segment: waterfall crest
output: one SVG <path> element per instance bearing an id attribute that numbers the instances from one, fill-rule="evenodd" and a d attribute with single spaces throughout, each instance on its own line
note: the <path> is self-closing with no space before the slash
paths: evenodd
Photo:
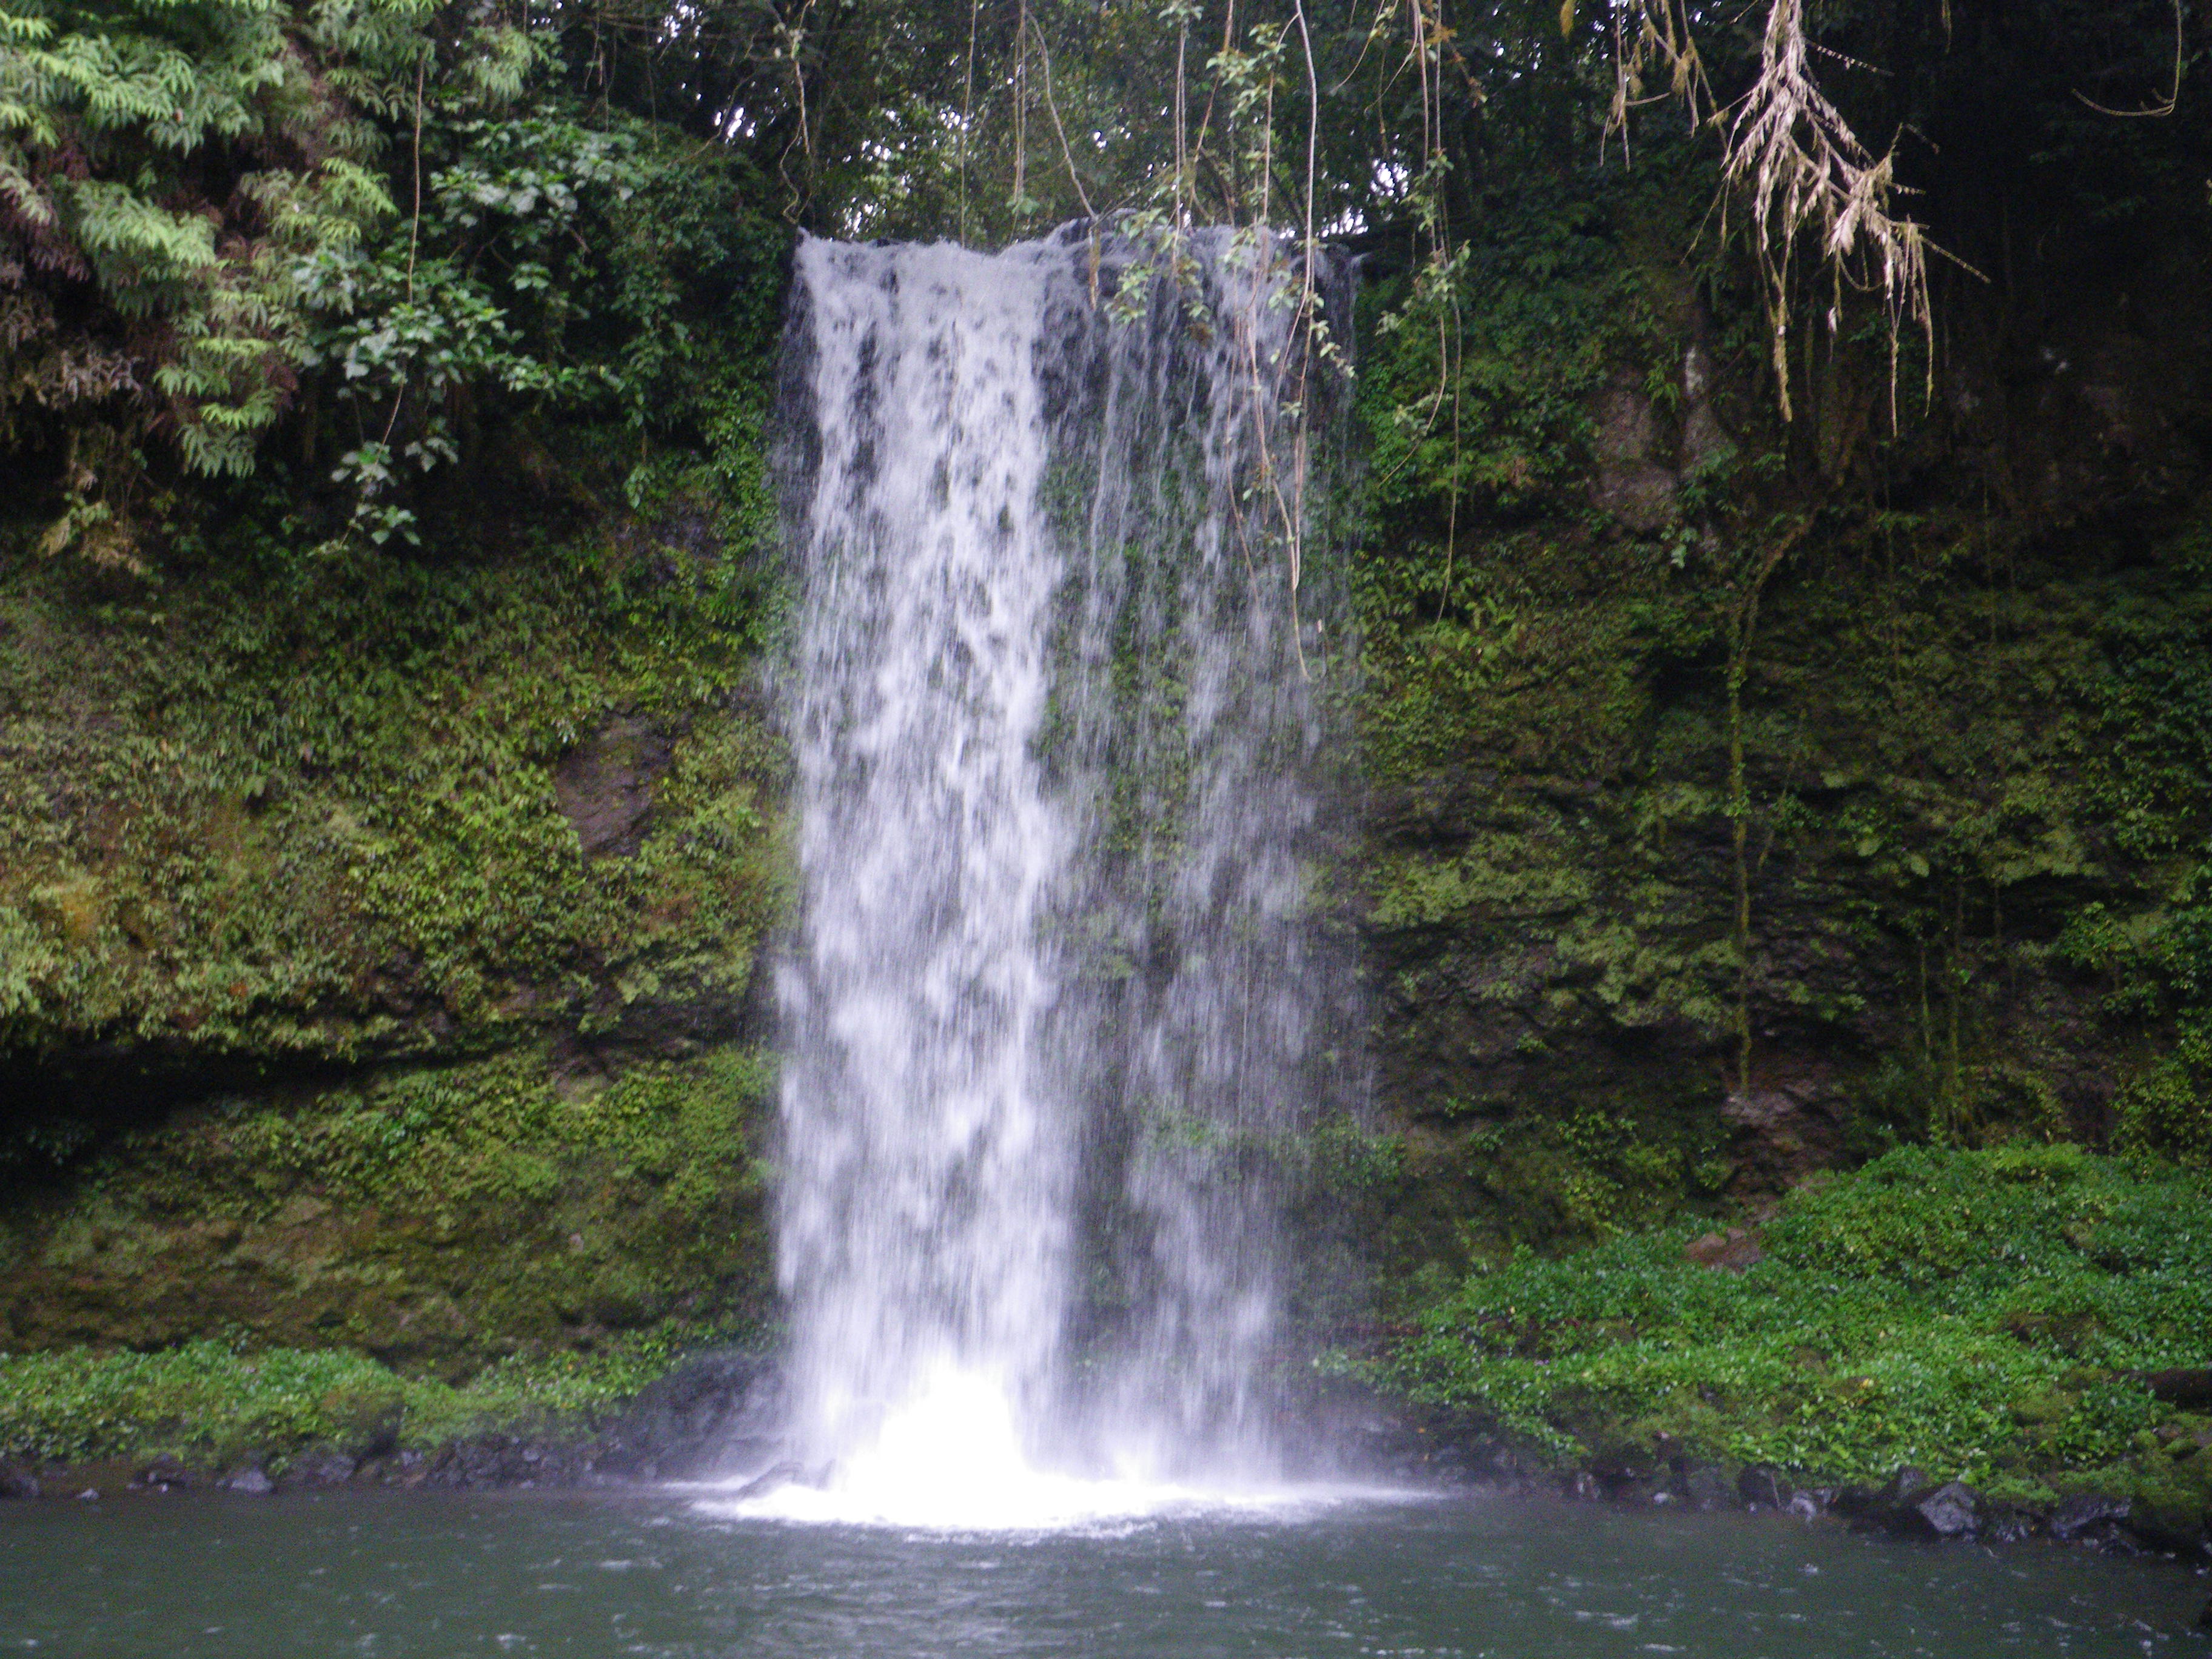
<path id="1" fill-rule="evenodd" d="M 1308 274 L 1265 233 L 1201 232 L 1171 279 L 1140 244 L 1078 227 L 988 256 L 948 246 L 801 245 L 786 372 L 788 499 L 800 599 L 787 712 L 797 757 L 801 925 L 777 985 L 787 1038 L 779 1265 L 793 1316 L 793 1440 L 799 1464 L 829 1489 L 945 1490 L 1106 1474 L 1144 1479 L 1264 1475 L 1273 1458 L 1265 1376 L 1280 1319 L 1280 1146 L 1342 1097 L 1354 1068 L 1322 1042 L 1350 1007 L 1349 974 L 1318 941 L 1305 889 L 1325 797 L 1327 674 L 1340 672 L 1336 599 L 1318 509 L 1336 375 L 1314 353 L 1297 296 Z M 1343 318 L 1349 277 L 1328 264 L 1319 310 Z"/>

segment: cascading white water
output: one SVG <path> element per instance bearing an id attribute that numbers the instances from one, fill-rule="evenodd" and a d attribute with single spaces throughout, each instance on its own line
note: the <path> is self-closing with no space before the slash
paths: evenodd
<path id="1" fill-rule="evenodd" d="M 998 1440 L 963 1452 L 1003 1463 L 1025 1453 L 1014 1437 L 1045 1407 L 1065 1299 L 1077 1138 L 1073 1106 L 1037 1041 L 1060 975 L 1042 924 L 1074 836 L 1047 789 L 1034 746 L 1048 702 L 1048 618 L 1061 568 L 1036 511 L 1048 453 L 1034 351 L 1049 262 L 1035 250 L 992 261 L 947 246 L 884 252 L 810 240 L 799 253 L 818 453 L 808 512 L 795 708 L 804 915 L 802 951 L 781 987 L 789 1038 L 781 1270 L 795 1316 L 795 1443 L 803 1463 L 846 1476 L 884 1460 L 925 1460 L 948 1438 Z"/>
<path id="2" fill-rule="evenodd" d="M 1304 554 L 1305 430 L 1320 423 L 1283 391 L 1311 378 L 1288 263 L 1268 238 L 1210 234 L 1194 244 L 1197 291 L 1152 275 L 1139 248 L 1073 229 L 989 257 L 953 247 L 802 244 L 786 383 L 801 600 L 789 714 L 797 755 L 802 922 L 779 986 L 787 1037 L 780 1267 L 793 1314 L 792 1450 L 818 1506 L 910 1519 L 1054 1510 L 1076 1474 L 1264 1473 L 1268 1452 L 1255 1379 L 1274 1336 L 1278 1217 L 1266 1153 L 1316 1108 L 1316 1001 L 1342 994 L 1310 947 L 1299 871 L 1315 823 L 1321 726 L 1307 671 L 1327 660 L 1324 635 L 1297 641 L 1289 556 Z"/>

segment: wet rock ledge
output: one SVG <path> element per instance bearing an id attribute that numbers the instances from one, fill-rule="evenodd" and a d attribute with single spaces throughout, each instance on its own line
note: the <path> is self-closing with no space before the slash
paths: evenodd
<path id="1" fill-rule="evenodd" d="M 1662 1439 L 1651 1455 L 1604 1460 L 1565 1473 L 1543 1466 L 1462 1417 L 1437 1413 L 1372 1414 L 1354 1433 L 1365 1443 L 1366 1462 L 1402 1479 L 1559 1496 L 1572 1501 L 1703 1512 L 1768 1513 L 1904 1539 L 2009 1543 L 2039 1538 L 2121 1553 L 2166 1555 L 2196 1564 L 2212 1561 L 2212 1429 L 2161 1448 L 2177 1469 L 2187 1467 L 2192 1478 L 2145 1490 L 2099 1490 L 2087 1483 L 2047 1503 L 2009 1501 L 1911 1467 L 1900 1468 L 1880 1486 L 1827 1481 L 1765 1465 L 1729 1468 L 1690 1459 Z"/>

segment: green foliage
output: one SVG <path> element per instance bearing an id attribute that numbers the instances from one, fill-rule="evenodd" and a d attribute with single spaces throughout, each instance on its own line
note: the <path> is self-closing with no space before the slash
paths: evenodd
<path id="1" fill-rule="evenodd" d="M 764 190 L 739 155 L 601 108 L 588 115 L 544 83 L 549 41 L 472 13 L 465 20 L 410 0 L 307 8 L 252 0 L 103 7 L 27 0 L 0 30 L 0 442 L 48 455 L 33 478 L 46 523 L 40 545 L 142 570 L 224 493 L 204 484 L 172 492 L 156 438 L 172 442 L 185 472 L 240 477 L 256 471 L 281 418 L 297 417 L 301 522 L 380 545 L 422 535 L 421 474 L 453 462 L 484 465 L 487 439 L 583 422 L 617 426 L 633 467 L 677 450 L 728 477 L 732 435 L 757 449 L 758 388 L 780 303 L 786 228 L 757 211 Z M 346 487 L 335 512 L 310 510 L 331 481 Z M 733 398 L 757 430 L 729 432 Z"/>
<path id="2" fill-rule="evenodd" d="M 1592 889 L 1589 873 L 1565 857 L 1553 858 L 1558 826 L 1538 820 L 1515 832 L 1480 832 L 1451 860 L 1412 857 L 1392 860 L 1377 872 L 1372 915 L 1376 923 L 1387 927 L 1424 927 L 1481 917 L 1559 915 L 1571 912 L 1589 902 Z"/>
<path id="3" fill-rule="evenodd" d="M 1304 1180 L 1317 1191 L 1338 1201 L 1370 1198 L 1394 1187 L 1403 1176 L 1407 1152 L 1402 1137 L 1376 1133 L 1343 1115 L 1324 1121 L 1309 1132 L 1301 1146 Z"/>
<path id="4" fill-rule="evenodd" d="M 589 544 L 514 566 L 402 562 L 361 550 L 300 564 L 285 547 L 242 537 L 227 556 L 145 605 L 92 610 L 55 566 L 0 573 L 0 607 L 45 647 L 0 656 L 0 922 L 22 940 L 0 974 L 0 1030 L 26 1046 L 127 1022 L 213 1048 L 343 1054 L 422 1044 L 392 992 L 428 995 L 465 1030 L 620 1022 L 625 1010 L 675 993 L 734 995 L 750 976 L 751 944 L 782 902 L 775 744 L 758 720 L 728 710 L 773 614 L 753 590 L 750 550 L 712 544 L 677 574 L 638 568 L 659 550 Z M 553 768 L 621 712 L 670 736 L 635 855 L 587 860 L 556 797 Z"/>
<path id="5" fill-rule="evenodd" d="M 1607 208 L 1583 193 L 1529 185 L 1514 194 L 1459 251 L 1454 269 L 1368 300 L 1379 312 L 1379 352 L 1364 366 L 1359 398 L 1375 434 L 1376 506 L 1401 514 L 1417 502 L 1432 531 L 1443 528 L 1456 498 L 1467 516 L 1561 506 L 1582 477 L 1594 430 L 1584 403 L 1617 362 L 1650 351 L 1659 318 L 1647 275 L 1622 256 Z"/>
<path id="6" fill-rule="evenodd" d="M 1522 1115 L 1475 1130 L 1467 1139 L 1465 1153 L 1470 1177 L 1500 1208 L 1491 1238 L 1511 1245 L 1559 1249 L 1615 1235 L 1627 1227 L 1702 1209 L 1732 1173 L 1715 1127 L 1698 1115 L 1672 1117 L 1586 1106 L 1554 1115 Z"/>
<path id="7" fill-rule="evenodd" d="M 1361 733 L 1370 766 L 1386 777 L 1434 765 L 1469 747 L 1510 750 L 1522 763 L 1612 769 L 1637 712 L 1635 604 L 1649 598 L 1668 570 L 1664 554 L 1616 549 L 1605 562 L 1606 607 L 1559 603 L 1563 582 L 1591 591 L 1580 564 L 1595 458 L 1596 393 L 1628 369 L 1668 386 L 1686 294 L 1680 276 L 1644 256 L 1656 227 L 1696 212 L 1700 180 L 1576 173 L 1491 199 L 1449 267 L 1365 288 L 1357 415 L 1371 443 L 1362 498 L 1367 529 L 1351 575 L 1362 647 Z"/>
<path id="8" fill-rule="evenodd" d="M 266 1457 L 279 1473 L 289 1457 L 316 1446 L 334 1446 L 356 1455 L 394 1444 L 429 1449 L 468 1434 L 583 1432 L 659 1375 L 681 1350 L 724 1333 L 672 1323 L 610 1342 L 591 1354 L 562 1353 L 503 1361 L 461 1387 L 397 1372 L 362 1354 L 337 1350 L 244 1349 L 207 1339 L 149 1352 L 82 1349 L 0 1356 L 0 1458 L 57 1460 L 174 1455 L 190 1464 L 215 1467 L 248 1454 Z"/>
<path id="9" fill-rule="evenodd" d="M 2199 1019 L 2185 1025 L 2173 1054 L 2127 1083 L 2115 1102 L 2118 1123 L 2115 1141 L 2127 1149 L 2174 1156 L 2202 1166 L 2212 1166 L 2212 1031 Z"/>
<path id="10" fill-rule="evenodd" d="M 757 210 L 763 187 L 738 155 L 684 141 L 644 121 L 590 122 L 556 100 L 542 100 L 538 112 L 493 120 L 472 117 L 466 107 L 441 108 L 424 129 L 427 177 L 421 211 L 372 242 L 323 250 L 301 270 L 302 294 L 316 317 L 302 359 L 331 390 L 339 425 L 353 432 L 331 476 L 357 489 L 354 525 L 377 543 L 421 533 L 401 485 L 435 466 L 481 457 L 464 454 L 494 416 L 616 427 L 618 446 L 638 458 L 629 494 L 635 507 L 649 477 L 705 470 L 759 535 L 769 528 L 764 488 L 732 456 L 733 447 L 757 454 L 769 358 L 780 315 L 786 229 Z"/>
<path id="11" fill-rule="evenodd" d="M 598 1182 L 649 1183 L 665 1200 L 696 1212 L 761 1189 L 764 1174 L 748 1147 L 749 1129 L 772 1079 L 772 1066 L 756 1052 L 719 1050 L 700 1062 L 641 1062 L 599 1087 L 561 1087 L 539 1054 L 520 1050 L 448 1067 L 389 1073 L 362 1088 L 333 1091 L 301 1108 L 232 1101 L 216 1119 L 180 1134 L 165 1127 L 126 1134 L 84 1172 L 88 1187 L 114 1195 L 202 1190 L 203 1201 L 235 1206 L 242 1214 L 267 1214 L 283 1195 L 307 1190 L 327 1199 L 408 1213 L 517 1204 L 544 1207 L 562 1187 L 569 1167 L 588 1161 Z"/>
<path id="12" fill-rule="evenodd" d="M 2203 592 L 2212 573 L 2212 538 L 2201 526 L 2166 555 L 2178 590 L 2170 604 L 2136 610 L 2117 619 L 2109 644 L 2110 668 L 2094 686 L 2100 741 L 2091 764 L 2098 805 L 2113 822 L 2115 838 L 2126 851 L 2140 856 L 2163 854 L 2197 840 L 2212 827 L 2212 609 Z"/>
<path id="13" fill-rule="evenodd" d="M 418 0 L 295 8 L 260 0 L 86 6 L 66 0 L 21 0 L 0 15 L 0 193 L 7 201 L 5 358 L 0 358 L 0 436 L 19 440 L 21 407 L 106 406 L 110 419 L 136 400 L 142 422 L 158 391 L 185 463 L 203 473 L 250 471 L 256 441 L 288 404 L 308 327 L 300 264 L 351 246 L 395 210 L 386 182 L 371 171 L 380 141 L 362 112 L 397 108 L 404 86 L 437 50 L 426 33 L 433 12 Z M 453 76 L 454 97 L 515 91 L 519 38 L 502 27 L 473 32 L 448 50 L 476 73 Z M 76 297 L 88 290 L 99 307 L 87 323 Z M 228 178 L 227 200 L 210 196 L 210 184 Z"/>
<path id="14" fill-rule="evenodd" d="M 670 1318 L 717 1321 L 758 1317 L 769 1302 L 764 1167 L 757 1155 L 773 1067 L 761 1054 L 720 1048 L 689 1061 L 637 1061 L 605 1077 L 563 1076 L 527 1048 L 469 1063 L 374 1073 L 344 1086 L 205 1100 L 87 1146 L 17 1147 L 19 1188 L 35 1182 L 41 1201 L 0 1214 L 0 1320 L 22 1346 L 126 1346 L 149 1350 L 224 1330 L 260 1346 L 350 1348 L 459 1381 L 507 1355 L 595 1351 L 615 1333 L 635 1332 Z"/>
<path id="15" fill-rule="evenodd" d="M 1736 1276 L 1685 1259 L 1686 1229 L 1632 1233 L 1561 1261 L 1519 1253 L 1443 1296 L 1379 1367 L 1379 1376 L 1416 1399 L 1474 1408 L 1553 1455 L 1572 1461 L 1669 1435 L 1692 1455 L 1727 1462 L 1768 1462 L 1821 1478 L 1878 1480 L 1905 1462 L 1968 1480 L 2032 1482 L 2130 1457 L 2136 1434 L 2166 1416 L 2134 1371 L 2212 1361 L 2212 1186 L 2169 1165 L 2122 1164 L 2061 1144 L 1967 1153 L 1900 1148 L 1852 1176 L 1798 1189 L 1762 1231 L 1765 1258 Z"/>
<path id="16" fill-rule="evenodd" d="M 2212 865 L 2203 865 L 2182 883 L 2168 907 L 2123 919 L 2099 902 L 2086 906 L 2071 918 L 2057 947 L 2068 959 L 2102 973 L 2111 988 L 2103 1000 L 2107 1014 L 2124 1021 L 2173 1022 L 2172 1049 L 2129 1080 L 2117 1098 L 2118 1143 L 2133 1151 L 2161 1152 L 2201 1162 L 2212 1161 L 2212 907 L 2202 901 L 2212 875 Z"/>

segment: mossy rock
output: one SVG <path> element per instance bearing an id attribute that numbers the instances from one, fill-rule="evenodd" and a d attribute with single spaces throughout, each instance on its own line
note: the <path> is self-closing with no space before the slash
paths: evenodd
<path id="1" fill-rule="evenodd" d="M 118 603 L 81 568 L 17 556 L 0 524 L 0 1148 L 144 1072 L 202 1086 L 209 1071 L 471 1053 L 556 1034 L 642 1038 L 665 1048 L 727 1037 L 742 1024 L 757 942 L 783 914 L 790 884 L 781 800 L 785 755 L 753 704 L 754 634 L 726 614 L 735 554 L 721 552 L 698 580 L 639 581 L 653 550 L 605 532 L 530 560 L 413 562 L 356 553 L 311 561 L 251 542 Z"/>
<path id="2" fill-rule="evenodd" d="M 544 1050 L 453 1066 L 371 1074 L 352 1086 L 300 1098 L 232 1097 L 177 1110 L 50 1177 L 18 1182 L 0 1237 L 10 1269 L 0 1298 L 0 1346 L 20 1351 L 77 1344 L 154 1349 L 220 1330 L 288 1348 L 345 1347 L 459 1379 L 522 1347 L 583 1349 L 668 1318 L 739 1323 L 763 1316 L 773 1302 L 763 1170 L 757 1157 L 771 1071 L 757 1051 L 727 1048 L 688 1062 L 641 1062 L 581 1085 L 556 1073 Z"/>

